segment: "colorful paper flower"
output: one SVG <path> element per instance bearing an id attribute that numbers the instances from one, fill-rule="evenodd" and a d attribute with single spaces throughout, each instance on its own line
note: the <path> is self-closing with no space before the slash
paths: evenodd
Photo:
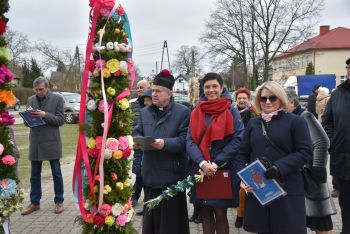
<path id="1" fill-rule="evenodd" d="M 130 185 L 130 180 L 129 179 L 125 179 L 124 184 L 123 182 L 124 187 L 129 187 Z"/>
<path id="2" fill-rule="evenodd" d="M 117 10 L 119 15 L 122 16 L 123 16 L 125 12 L 122 6 L 120 4 Z"/>
<path id="3" fill-rule="evenodd" d="M 16 181 L 9 178 L 7 179 L 2 179 L 0 182 L 0 198 L 3 199 L 8 199 L 15 193 L 17 186 Z"/>
<path id="4" fill-rule="evenodd" d="M 97 149 L 101 149 L 102 147 L 102 138 L 104 137 L 100 136 L 97 136 L 95 140 L 96 146 Z"/>
<path id="5" fill-rule="evenodd" d="M 127 99 L 126 98 L 122 98 L 124 99 L 121 99 L 118 103 L 119 108 L 123 110 L 124 111 L 128 109 L 129 107 L 129 103 Z"/>
<path id="6" fill-rule="evenodd" d="M 2 113 L 1 111 L 0 118 L 0 125 L 8 124 L 9 125 L 13 125 L 15 121 L 14 116 L 10 114 L 8 113 L 10 112 L 4 111 Z M 0 101 L 1 103 L 1 99 L 0 97 Z M 1 93 L 1 89 L 0 91 Z"/>
<path id="7" fill-rule="evenodd" d="M 112 213 L 114 216 L 118 216 L 123 212 L 124 208 L 124 206 L 119 203 L 117 203 L 113 205 L 112 208 Z"/>
<path id="8" fill-rule="evenodd" d="M 118 138 L 119 144 L 119 149 L 123 150 L 127 149 L 129 145 L 128 142 L 128 138 L 125 136 L 121 136 Z"/>
<path id="9" fill-rule="evenodd" d="M 126 148 L 123 152 L 123 156 L 124 158 L 128 158 L 131 154 L 133 150 L 130 148 Z"/>
<path id="10" fill-rule="evenodd" d="M 134 212 L 134 209 L 133 208 L 129 209 L 130 210 L 126 213 L 127 217 L 126 223 L 127 221 L 127 223 L 130 222 Z"/>
<path id="11" fill-rule="evenodd" d="M 107 205 L 106 203 L 101 206 L 100 214 L 104 216 L 109 216 L 107 215 L 111 214 L 112 210 L 112 206 L 108 204 Z"/>
<path id="12" fill-rule="evenodd" d="M 114 96 L 116 93 L 115 89 L 111 87 L 108 87 L 107 89 L 107 93 L 112 96 Z"/>
<path id="13" fill-rule="evenodd" d="M 89 71 L 92 72 L 94 71 L 96 67 L 96 63 L 95 60 L 90 60 L 89 63 Z"/>
<path id="14" fill-rule="evenodd" d="M 104 111 L 104 101 L 102 100 L 100 100 L 98 104 L 98 110 L 103 113 Z M 111 108 L 110 107 L 109 103 L 108 105 L 108 108 L 107 109 Z"/>
<path id="15" fill-rule="evenodd" d="M 88 155 L 93 158 L 97 158 L 99 153 L 99 150 L 95 148 L 92 148 L 88 149 Z"/>
<path id="16" fill-rule="evenodd" d="M 91 149 L 94 148 L 95 148 L 96 144 L 96 142 L 94 138 L 90 137 L 89 139 L 88 137 L 87 146 L 87 147 Z"/>
<path id="17" fill-rule="evenodd" d="M 3 17 L 0 21 L 0 36 L 2 36 L 6 31 L 6 22 L 4 18 Z"/>
<path id="18" fill-rule="evenodd" d="M 9 81 L 13 80 L 13 72 L 12 74 L 11 70 L 7 69 L 7 67 L 3 64 L 0 68 L 0 84 L 4 83 L 6 79 L 11 80 Z"/>
<path id="19" fill-rule="evenodd" d="M 108 68 L 104 68 L 103 71 L 103 77 L 105 78 L 109 78 L 111 75 L 111 73 Z"/>
<path id="20" fill-rule="evenodd" d="M 3 164 L 8 166 L 12 166 L 16 164 L 16 162 L 15 158 L 11 155 L 5 155 L 1 160 Z"/>
<path id="21" fill-rule="evenodd" d="M 113 157 L 114 158 L 118 160 L 122 158 L 123 156 L 123 151 L 119 150 L 116 151 L 112 153 L 114 154 L 112 155 Z"/>
<path id="22" fill-rule="evenodd" d="M 0 102 L 4 102 L 7 106 L 12 106 L 16 103 L 16 99 L 12 91 L 8 90 L 0 90 Z"/>
<path id="23" fill-rule="evenodd" d="M 106 142 L 106 147 L 109 149 L 113 151 L 116 151 L 118 149 L 119 145 L 120 144 L 118 140 L 114 138 L 108 138 Z"/>
<path id="24" fill-rule="evenodd" d="M 5 47 L 0 47 L 0 57 L 2 57 L 6 60 L 8 60 L 6 61 L 10 60 L 11 56 L 11 54 L 9 50 Z"/>
<path id="25" fill-rule="evenodd" d="M 100 10 L 100 14 L 105 17 L 108 17 L 110 13 L 110 10 L 106 8 L 101 8 Z"/>
<path id="26" fill-rule="evenodd" d="M 112 158 L 113 151 L 107 148 L 104 150 L 104 159 L 108 159 L 107 160 L 111 158 Z"/>
<path id="27" fill-rule="evenodd" d="M 96 101 L 92 99 L 90 99 L 87 103 L 87 109 L 90 111 L 94 111 L 96 109 L 97 105 L 96 106 Z"/>
<path id="28" fill-rule="evenodd" d="M 114 182 L 115 181 L 118 179 L 118 175 L 115 173 L 111 173 L 111 178 Z"/>
<path id="29" fill-rule="evenodd" d="M 110 73 L 114 73 L 119 70 L 120 64 L 120 62 L 116 59 L 111 59 L 107 61 L 106 67 L 109 69 Z"/>
<path id="30" fill-rule="evenodd" d="M 120 68 L 119 68 L 121 72 L 124 72 L 128 70 L 128 65 L 126 61 L 120 61 Z"/>
<path id="31" fill-rule="evenodd" d="M 122 227 L 125 226 L 126 223 L 128 218 L 127 215 L 123 214 L 121 215 L 119 215 L 116 220 L 117 220 L 117 224 Z"/>
<path id="32" fill-rule="evenodd" d="M 119 190 L 123 190 L 124 188 L 124 184 L 121 182 L 117 182 L 116 184 L 116 188 Z"/>
<path id="33" fill-rule="evenodd" d="M 95 69 L 92 74 L 94 77 L 99 77 L 100 75 L 100 73 L 98 69 Z"/>
<path id="34" fill-rule="evenodd" d="M 102 227 L 105 223 L 105 218 L 101 215 L 99 214 L 95 216 L 93 220 L 94 224 L 99 227 Z"/>
<path id="35" fill-rule="evenodd" d="M 95 64 L 96 68 L 96 69 L 100 70 L 105 68 L 106 63 L 105 60 L 101 59 L 98 59 Z"/>
<path id="36" fill-rule="evenodd" d="M 1 156 L 4 150 L 4 146 L 0 143 L 0 156 Z"/>
<path id="37" fill-rule="evenodd" d="M 114 222 L 115 222 L 115 218 L 112 216 L 108 216 L 105 218 L 105 222 L 109 227 L 113 226 Z"/>

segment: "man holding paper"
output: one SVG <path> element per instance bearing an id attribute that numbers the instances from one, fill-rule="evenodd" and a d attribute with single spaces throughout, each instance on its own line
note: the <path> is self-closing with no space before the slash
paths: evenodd
<path id="1" fill-rule="evenodd" d="M 168 70 L 163 70 L 154 79 L 152 90 L 152 105 L 141 109 L 138 124 L 134 132 L 134 136 L 144 136 L 154 138 L 151 149 L 144 151 L 142 169 L 142 175 L 144 186 L 145 201 L 150 200 L 160 195 L 165 188 L 183 179 L 188 175 L 188 171 L 186 170 L 187 158 L 185 151 L 185 141 L 189 120 L 190 110 L 186 107 L 180 104 L 175 103 L 172 97 L 172 88 L 174 84 L 174 78 Z M 159 234 L 163 233 L 174 234 L 185 234 L 189 233 L 189 228 L 186 197 L 185 191 L 167 200 L 163 201 L 160 205 L 152 210 L 145 206 L 145 211 L 143 217 L 142 234 Z"/>
<path id="2" fill-rule="evenodd" d="M 30 205 L 22 211 L 22 215 L 27 215 L 40 209 L 41 189 L 41 176 L 42 162 L 49 159 L 54 182 L 54 190 L 55 194 L 54 201 L 55 202 L 54 213 L 58 214 L 63 211 L 63 179 L 60 164 L 60 159 L 62 156 L 62 147 L 59 129 L 64 123 L 64 102 L 63 98 L 50 92 L 49 93 L 48 80 L 42 77 L 39 77 L 34 80 L 33 84 L 35 95 L 28 98 L 27 105 L 27 110 L 30 111 L 29 118 L 42 118 L 46 124 L 39 126 L 30 128 L 29 143 L 29 158 L 31 162 L 31 176 L 30 181 L 31 185 L 30 196 Z"/>

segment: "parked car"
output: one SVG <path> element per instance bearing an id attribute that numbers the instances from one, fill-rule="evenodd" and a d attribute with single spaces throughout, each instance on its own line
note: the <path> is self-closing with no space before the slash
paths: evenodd
<path id="1" fill-rule="evenodd" d="M 67 92 L 52 92 L 54 93 L 62 96 L 64 100 L 64 105 L 65 119 L 66 123 L 68 123 L 70 124 L 78 122 L 79 117 L 80 105 L 81 95 L 77 93 Z"/>
<path id="2" fill-rule="evenodd" d="M 20 101 L 16 96 L 16 103 L 12 106 L 8 107 L 15 110 L 16 111 L 18 111 L 20 108 L 20 104 L 21 106 Z"/>

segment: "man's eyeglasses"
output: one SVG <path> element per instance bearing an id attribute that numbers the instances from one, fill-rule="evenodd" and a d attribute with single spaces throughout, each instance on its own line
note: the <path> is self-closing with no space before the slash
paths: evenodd
<path id="1" fill-rule="evenodd" d="M 345 69 L 350 70 L 350 65 L 349 65 L 345 67 Z"/>
<path id="2" fill-rule="evenodd" d="M 277 96 L 273 95 L 272 96 L 266 97 L 267 96 L 262 96 L 259 98 L 260 102 L 265 103 L 266 103 L 268 99 L 270 102 L 276 102 L 278 98 Z"/>

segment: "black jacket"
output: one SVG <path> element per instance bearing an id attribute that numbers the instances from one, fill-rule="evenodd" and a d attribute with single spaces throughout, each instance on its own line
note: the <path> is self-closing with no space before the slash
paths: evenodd
<path id="1" fill-rule="evenodd" d="M 331 94 L 331 97 L 326 106 L 324 114 L 322 117 L 322 124 L 330 140 L 330 147 L 329 151 L 330 155 L 330 174 L 344 180 L 350 180 L 350 111 L 350 85 L 348 81 L 346 81 L 338 86 L 336 90 Z"/>
<path id="2" fill-rule="evenodd" d="M 313 91 L 313 93 L 309 95 L 307 102 L 307 110 L 311 113 L 317 118 L 316 107 L 316 103 L 317 93 L 314 93 Z"/>
<path id="3" fill-rule="evenodd" d="M 164 139 L 165 143 L 165 147 L 161 150 L 144 151 L 142 165 L 142 175 L 144 184 L 149 187 L 156 188 L 163 188 L 185 178 L 188 174 L 187 166 L 188 164 L 188 160 L 185 151 L 185 142 L 190 114 L 190 109 L 172 100 L 166 108 L 163 113 L 159 114 L 156 106 L 152 105 L 141 109 L 138 123 L 134 133 L 135 136 L 150 136 L 156 139 L 159 138 Z"/>

